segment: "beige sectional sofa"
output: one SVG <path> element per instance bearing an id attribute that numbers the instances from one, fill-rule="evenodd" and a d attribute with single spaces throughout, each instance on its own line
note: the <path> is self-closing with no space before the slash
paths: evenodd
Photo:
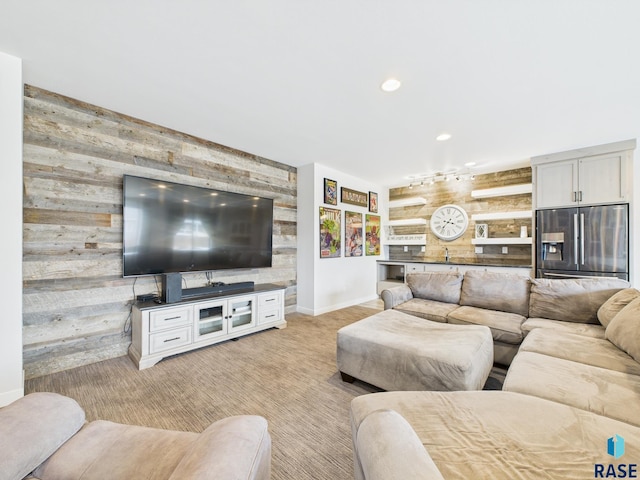
<path id="1" fill-rule="evenodd" d="M 534 328 L 543 327 L 560 329 L 569 332 L 599 336 L 603 336 L 604 330 L 597 317 L 598 308 L 616 292 L 629 286 L 628 282 L 613 278 L 593 278 L 560 280 L 534 279 L 522 275 L 481 271 L 468 271 L 464 274 L 457 272 L 424 272 L 407 274 L 407 283 L 383 291 L 381 295 L 385 309 L 394 309 L 433 321 L 460 324 L 487 325 L 491 330 L 494 341 L 494 362 L 507 366 L 511 363 L 527 333 Z"/>
<path id="2" fill-rule="evenodd" d="M 420 472 L 410 478 L 476 478 L 499 479 L 526 478 L 598 478 L 596 473 L 640 463 L 640 292 L 618 279 L 527 279 L 507 274 L 468 272 L 463 275 L 439 273 L 409 274 L 407 284 L 382 293 L 385 306 L 437 321 L 484 324 L 492 329 L 495 345 L 504 345 L 505 357 L 495 358 L 509 365 L 502 391 L 452 392 L 385 392 L 359 396 L 351 402 L 351 422 L 354 445 L 356 479 L 399 478 L 392 472 L 407 472 L 410 464 L 421 465 Z M 625 438 L 626 451 L 620 459 L 608 454 L 608 439 L 616 435 Z M 399 441 L 413 446 L 400 455 L 392 454 Z M 460 299 L 457 303 L 453 294 L 459 288 Z M 523 283 L 527 285 L 528 295 L 523 294 Z M 518 305 L 509 305 L 505 298 Z"/>

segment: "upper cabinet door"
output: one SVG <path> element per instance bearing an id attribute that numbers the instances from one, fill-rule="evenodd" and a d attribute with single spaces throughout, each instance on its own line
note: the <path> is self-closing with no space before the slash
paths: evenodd
<path id="1" fill-rule="evenodd" d="M 536 208 L 547 208 L 573 206 L 578 205 L 578 160 L 570 160 L 557 162 L 541 164 L 536 166 L 535 184 L 536 198 Z"/>
<path id="2" fill-rule="evenodd" d="M 627 183 L 625 163 L 626 155 L 619 153 L 602 155 L 579 159 L 579 200 L 581 205 L 593 205 L 623 202 L 627 202 Z"/>

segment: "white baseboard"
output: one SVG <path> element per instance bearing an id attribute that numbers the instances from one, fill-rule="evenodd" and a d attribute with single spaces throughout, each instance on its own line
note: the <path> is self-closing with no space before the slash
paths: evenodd
<path id="1" fill-rule="evenodd" d="M 24 396 L 24 388 L 17 389 L 5 392 L 0 392 L 0 407 L 5 406 Z"/>
<path id="2" fill-rule="evenodd" d="M 373 295 L 357 299 L 353 299 L 348 301 L 316 309 L 311 309 L 299 306 L 297 306 L 296 311 L 299 313 L 315 316 L 330 312 L 344 308 L 357 305 L 379 299 L 379 295 Z"/>

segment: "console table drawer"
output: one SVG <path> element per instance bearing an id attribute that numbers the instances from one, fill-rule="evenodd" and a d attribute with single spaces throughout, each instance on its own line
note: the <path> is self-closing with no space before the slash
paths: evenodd
<path id="1" fill-rule="evenodd" d="M 149 318 L 149 331 L 152 332 L 163 330 L 184 325 L 190 325 L 191 321 L 190 308 L 175 308 L 173 309 L 165 309 L 151 312 Z"/>
<path id="2" fill-rule="evenodd" d="M 191 342 L 191 326 L 185 326 L 184 328 L 174 329 L 169 331 L 151 334 L 149 336 L 149 349 L 151 354 L 178 347 L 192 343 Z"/>
<path id="3" fill-rule="evenodd" d="M 272 293 L 259 295 L 258 300 L 259 304 L 259 308 L 263 310 L 270 308 L 275 308 L 279 307 L 282 301 L 282 292 L 274 292 Z"/>
<path id="4" fill-rule="evenodd" d="M 259 311 L 257 323 L 260 324 L 268 323 L 278 321 L 282 319 L 282 312 L 280 308 L 275 308 L 266 310 L 262 309 Z"/>

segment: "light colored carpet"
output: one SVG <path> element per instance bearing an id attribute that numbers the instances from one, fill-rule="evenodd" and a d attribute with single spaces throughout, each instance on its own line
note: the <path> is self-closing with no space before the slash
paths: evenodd
<path id="1" fill-rule="evenodd" d="M 350 400 L 358 395 L 375 391 L 374 387 L 361 383 L 347 384 L 342 382 L 336 366 L 336 335 L 338 328 L 376 313 L 371 306 L 356 306 L 314 317 L 298 314 L 287 315 L 288 327 L 281 330 L 273 329 L 166 359 L 151 368 L 139 371 L 126 356 L 30 380 L 25 385 L 26 392 L 53 391 L 75 398 L 85 410 L 88 420 L 100 419 L 176 430 L 201 431 L 214 421 L 231 415 L 244 414 L 262 415 L 268 420 L 272 441 L 272 479 L 353 479 L 352 453 L 348 411 Z"/>
<path id="2" fill-rule="evenodd" d="M 85 410 L 88 420 L 105 419 L 122 423 L 199 432 L 218 419 L 237 414 L 257 414 L 267 418 L 272 439 L 272 480 L 305 479 L 340 480 L 353 478 L 352 451 L 348 412 L 350 401 L 356 396 L 377 391 L 375 387 L 357 381 L 353 384 L 342 383 L 336 364 L 336 336 L 338 328 L 371 315 L 381 308 L 381 302 L 373 302 L 313 317 L 300 314 L 287 315 L 288 327 L 281 330 L 273 329 L 169 358 L 146 370 L 139 371 L 126 356 L 30 380 L 25 385 L 26 393 L 37 391 L 57 392 L 75 398 Z"/>

